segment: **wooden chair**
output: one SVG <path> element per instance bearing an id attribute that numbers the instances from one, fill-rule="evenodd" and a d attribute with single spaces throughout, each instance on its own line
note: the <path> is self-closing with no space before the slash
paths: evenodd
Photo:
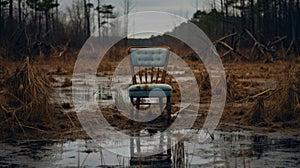
<path id="1" fill-rule="evenodd" d="M 131 118 L 133 119 L 134 115 L 137 116 L 139 115 L 140 105 L 145 104 L 152 104 L 144 101 L 144 99 L 151 98 L 158 98 L 161 112 L 163 112 L 163 98 L 166 98 L 167 116 L 167 121 L 169 125 L 171 118 L 171 103 L 172 87 L 166 83 L 166 73 L 168 62 L 169 55 L 170 51 L 169 47 L 131 47 L 128 51 L 130 58 L 131 69 L 132 77 L 132 85 L 128 89 L 131 102 L 136 108 L 131 109 Z"/>

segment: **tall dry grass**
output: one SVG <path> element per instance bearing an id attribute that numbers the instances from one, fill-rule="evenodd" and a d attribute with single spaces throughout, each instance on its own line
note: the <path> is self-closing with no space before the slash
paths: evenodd
<path id="1" fill-rule="evenodd" d="M 3 100 L 0 104 L 0 113 L 1 117 L 0 122 L 3 128 L 5 125 L 14 132 L 15 127 L 23 129 L 23 126 L 29 123 L 33 123 L 35 122 L 40 123 L 44 121 L 50 121 L 51 117 L 49 115 L 52 109 L 50 102 L 52 96 L 53 90 L 47 81 L 47 78 L 43 72 L 43 71 L 30 64 L 29 59 L 30 58 L 26 58 L 21 69 L 17 68 L 14 74 L 7 78 L 3 85 L 3 88 L 0 94 Z"/>

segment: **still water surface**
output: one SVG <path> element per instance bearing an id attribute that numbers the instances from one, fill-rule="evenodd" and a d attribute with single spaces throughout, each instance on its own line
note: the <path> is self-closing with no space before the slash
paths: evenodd
<path id="1" fill-rule="evenodd" d="M 199 143 L 196 136 L 185 139 L 181 148 L 184 152 L 184 167 L 273 167 L 300 167 L 300 139 L 296 137 L 281 136 L 277 134 L 259 135 L 249 132 L 216 132 L 212 135 L 214 140 L 211 139 L 203 143 Z M 52 140 L 42 140 L 38 141 L 32 141 L 4 142 L 0 144 L 0 166 L 35 167 L 126 167 L 137 166 L 130 162 L 132 158 L 119 155 L 110 152 L 102 148 L 96 143 L 91 140 L 78 140 L 74 141 Z M 172 149 L 171 161 L 169 166 L 164 162 L 161 166 L 170 167 L 174 161 L 176 150 Z M 142 165 L 142 161 L 140 165 L 145 167 L 148 165 Z M 112 138 L 119 138 L 117 137 L 109 137 Z"/>

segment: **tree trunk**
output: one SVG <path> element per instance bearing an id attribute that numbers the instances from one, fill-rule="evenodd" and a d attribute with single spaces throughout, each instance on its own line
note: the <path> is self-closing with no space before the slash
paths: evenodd
<path id="1" fill-rule="evenodd" d="M 288 18 L 289 20 L 288 9 L 288 0 L 284 0 L 282 8 L 284 9 L 282 10 L 283 14 L 282 13 L 283 17 L 282 22 L 283 28 L 283 32 L 287 33 L 288 37 L 288 41 L 291 41 L 289 30 L 289 23 Z"/>
<path id="2" fill-rule="evenodd" d="M 271 13 L 272 11 L 271 15 L 272 21 L 272 25 L 278 25 L 277 20 L 277 9 L 278 3 L 277 5 L 277 0 L 273 0 L 272 4 L 272 8 Z M 273 27 L 273 35 L 278 36 L 278 30 L 277 28 L 279 27 L 275 26 L 271 26 Z"/>
<path id="3" fill-rule="evenodd" d="M 18 22 L 20 26 L 22 22 L 22 8 L 21 4 L 22 0 L 18 0 Z"/>
<path id="4" fill-rule="evenodd" d="M 227 33 L 228 25 L 228 20 L 229 14 L 228 11 L 229 13 L 228 8 L 228 0 L 225 0 L 225 33 Z"/>
<path id="5" fill-rule="evenodd" d="M 85 20 L 85 24 L 86 36 L 87 38 L 90 37 L 91 34 L 90 29 L 90 18 L 88 9 L 86 0 L 84 0 L 84 10 Z"/>
<path id="6" fill-rule="evenodd" d="M 98 0 L 98 12 L 97 10 L 98 14 L 97 12 L 98 16 L 98 29 L 99 37 L 101 37 L 101 13 L 100 12 L 101 8 L 100 10 L 101 6 L 101 0 Z"/>
<path id="7" fill-rule="evenodd" d="M 56 31 L 56 20 L 55 13 L 54 12 L 50 12 L 49 16 L 50 14 L 50 21 L 49 25 L 51 29 L 51 36 L 53 39 L 53 35 L 55 35 Z M 58 38 L 57 36 L 56 38 Z"/>
<path id="8" fill-rule="evenodd" d="M 49 11 L 47 10 L 43 11 L 45 12 L 45 18 L 46 26 L 45 24 L 46 28 L 45 31 L 46 29 L 46 34 L 48 34 L 49 30 Z"/>
<path id="9" fill-rule="evenodd" d="M 294 2 L 295 1 L 291 0 L 289 2 L 289 11 L 290 15 L 289 13 L 290 19 L 289 17 L 291 32 L 291 38 L 293 42 L 294 40 L 294 54 L 297 55 L 299 54 L 298 51 L 297 37 L 296 34 L 296 28 L 295 13 L 295 7 L 296 7 Z"/>
<path id="10" fill-rule="evenodd" d="M 245 12 L 244 8 L 245 10 L 245 0 L 241 0 L 241 27 L 243 31 L 246 27 L 244 26 L 248 25 L 246 23 Z"/>
<path id="11" fill-rule="evenodd" d="M 40 28 L 40 20 L 39 22 L 40 18 L 38 18 L 37 7 L 35 4 L 34 11 L 34 22 L 35 26 L 34 24 L 35 28 L 35 30 L 37 33 Z"/>
<path id="12" fill-rule="evenodd" d="M 263 17 L 263 26 L 264 24 L 263 31 L 265 40 L 268 40 L 266 41 L 271 40 L 268 38 L 272 37 L 272 31 L 270 25 L 270 23 L 272 23 L 270 16 L 269 0 L 264 0 L 263 9 L 264 14 Z"/>
<path id="13" fill-rule="evenodd" d="M 124 25 L 125 35 L 124 46 L 127 46 L 128 44 L 128 36 L 127 38 L 128 34 L 128 22 L 129 6 L 129 0 L 124 0 L 124 17 L 125 15 L 124 20 Z"/>
<path id="14" fill-rule="evenodd" d="M 9 0 L 9 18 L 12 19 L 13 17 L 13 0 Z"/>
<path id="15" fill-rule="evenodd" d="M 59 16 L 59 10 L 58 9 L 59 5 L 57 5 L 55 9 L 55 20 L 53 16 L 53 33 L 56 35 L 58 31 Z M 58 4 L 58 0 L 56 0 L 55 3 Z"/>
<path id="16" fill-rule="evenodd" d="M 2 5 L 0 5 L 0 39 L 3 39 L 1 38 L 2 36 L 2 32 L 4 28 L 4 24 L 2 16 Z M 0 0 L 0 4 L 2 4 L 2 0 Z"/>
<path id="17" fill-rule="evenodd" d="M 216 2 L 217 1 L 213 0 L 213 8 L 216 9 Z"/>
<path id="18" fill-rule="evenodd" d="M 2 0 L 0 0 L 0 18 L 2 18 L 2 6 L 1 3 L 2 5 Z"/>
<path id="19" fill-rule="evenodd" d="M 8 29 L 9 33 L 12 33 L 13 29 L 13 0 L 9 0 L 9 16 L 8 25 Z"/>
<path id="20" fill-rule="evenodd" d="M 255 28 L 255 24 L 254 9 L 254 0 L 250 0 L 251 15 L 251 31 L 254 36 L 255 36 L 256 33 L 254 32 L 256 31 Z"/>
<path id="21" fill-rule="evenodd" d="M 40 14 L 38 17 L 38 32 L 37 36 L 40 37 L 41 37 L 42 31 L 43 33 L 42 28 L 43 30 L 42 21 L 42 17 Z"/>
<path id="22" fill-rule="evenodd" d="M 224 4 L 223 0 L 221 0 L 221 7 L 222 21 L 222 36 L 226 35 L 225 34 L 225 24 L 224 19 L 225 21 L 224 16 Z"/>
<path id="23" fill-rule="evenodd" d="M 295 11 L 296 15 L 295 22 L 296 22 L 296 26 L 295 30 L 299 30 L 300 28 L 300 0 L 297 0 L 296 9 L 296 13 Z M 296 40 L 295 38 L 297 53 L 296 53 L 297 55 L 295 56 L 299 56 L 300 55 L 299 50 L 299 46 L 300 48 L 299 44 L 300 32 L 298 31 L 296 31 Z"/>

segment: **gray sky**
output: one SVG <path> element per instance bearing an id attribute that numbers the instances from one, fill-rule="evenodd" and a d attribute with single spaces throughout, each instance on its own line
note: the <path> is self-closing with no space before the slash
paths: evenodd
<path id="1" fill-rule="evenodd" d="M 130 12 L 132 14 L 136 12 L 153 11 L 167 12 L 182 17 L 186 19 L 190 19 L 197 9 L 196 2 L 197 0 L 130 0 L 132 8 Z M 168 16 L 162 17 L 159 15 L 143 15 L 143 17 L 138 16 L 130 19 L 129 22 L 129 35 L 131 31 L 135 33 L 140 31 L 138 30 L 150 30 L 149 27 L 151 27 L 153 31 L 153 35 L 158 35 L 154 32 L 167 32 L 173 30 L 171 29 L 183 22 L 183 19 L 176 19 L 176 17 L 170 17 Z M 101 4 L 110 4 L 116 7 L 115 11 L 122 15 L 123 13 L 124 0 L 101 0 Z M 198 0 L 198 5 L 198 9 L 205 10 L 209 5 L 209 1 L 202 0 Z M 60 0 L 61 8 L 62 10 L 71 5 L 74 0 Z M 151 36 L 151 32 L 150 34 L 145 33 L 145 36 L 141 34 L 141 37 L 147 37 Z M 96 5 L 97 5 L 97 0 L 89 0 Z M 155 21 L 154 26 L 153 25 L 152 21 Z"/>
<path id="2" fill-rule="evenodd" d="M 131 12 L 152 11 L 158 11 L 167 12 L 178 15 L 185 18 L 191 18 L 193 14 L 196 10 L 196 2 L 197 0 L 130 0 L 133 6 Z M 107 4 L 111 4 L 116 7 L 116 9 L 121 15 L 123 10 L 122 8 L 124 0 L 101 0 L 101 2 Z M 209 3 L 208 1 L 202 0 L 198 0 L 198 7 L 200 9 L 206 9 Z M 61 8 L 64 8 L 72 3 L 73 0 L 60 0 Z M 92 2 L 96 2 L 96 0 L 89 0 Z"/>

